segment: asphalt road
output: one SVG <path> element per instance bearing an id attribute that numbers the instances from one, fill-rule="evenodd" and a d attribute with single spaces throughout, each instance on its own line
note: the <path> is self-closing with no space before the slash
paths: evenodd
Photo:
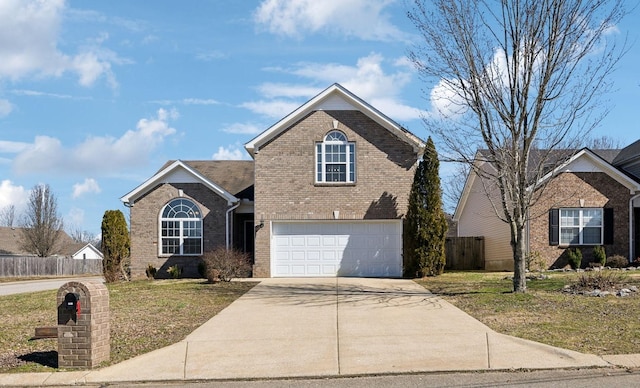
<path id="1" fill-rule="evenodd" d="M 451 387 L 470 388 L 493 387 L 547 387 L 570 388 L 634 387 L 640 385 L 640 371 L 631 371 L 620 369 L 607 368 L 603 369 L 559 370 L 492 372 L 435 373 L 431 374 L 416 374 L 307 379 L 222 381 L 213 381 L 169 383 L 154 382 L 148 384 L 140 383 L 125 385 L 114 384 L 109 387 L 129 387 L 134 388 L 151 386 L 156 387 L 180 387 L 203 388 L 207 387 L 224 388 L 276 388 L 301 387 L 324 388 L 334 387 L 365 388 L 400 387 Z"/>
<path id="2" fill-rule="evenodd" d="M 104 281 L 101 276 L 95 276 L 93 277 L 77 277 L 61 278 L 42 280 L 34 280 L 2 283 L 0 283 L 0 296 L 7 295 L 40 291 L 51 290 L 56 290 L 69 281 L 96 280 Z"/>

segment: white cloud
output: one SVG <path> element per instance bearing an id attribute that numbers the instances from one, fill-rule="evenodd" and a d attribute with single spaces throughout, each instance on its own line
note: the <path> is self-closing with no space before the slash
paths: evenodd
<path id="1" fill-rule="evenodd" d="M 110 51 L 98 48 L 109 36 L 101 36 L 93 41 L 92 47 L 80 48 L 77 55 L 73 56 L 61 52 L 58 48 L 58 41 L 61 22 L 65 7 L 65 0 L 50 0 L 46 1 L 30 0 L 3 0 L 0 4 L 0 70 L 0 80 L 7 78 L 15 81 L 32 75 L 50 77 L 58 77 L 67 72 L 74 72 L 78 75 L 80 85 L 89 86 L 102 76 L 106 77 L 108 84 L 115 87 L 115 78 L 111 70 L 111 64 L 117 56 L 113 54 L 104 55 Z M 116 60 L 120 65 L 124 60 Z"/>
<path id="2" fill-rule="evenodd" d="M 83 225 L 84 223 L 85 214 L 84 210 L 74 207 L 72 207 L 69 211 L 67 215 L 64 216 L 65 224 L 66 225 Z"/>
<path id="3" fill-rule="evenodd" d="M 81 196 L 88 193 L 100 193 L 101 189 L 98 184 L 96 180 L 92 178 L 87 178 L 81 183 L 77 183 L 73 185 L 73 191 L 72 198 L 76 199 Z"/>
<path id="4" fill-rule="evenodd" d="M 256 124 L 250 123 L 234 123 L 222 129 L 223 132 L 235 134 L 257 134 L 263 131 L 265 128 Z"/>
<path id="5" fill-rule="evenodd" d="M 0 117 L 4 117 L 10 114 L 12 111 L 14 107 L 8 100 L 4 99 L 0 99 Z"/>
<path id="6" fill-rule="evenodd" d="M 243 103 L 239 106 L 250 110 L 255 113 L 278 119 L 287 115 L 300 106 L 299 102 L 294 101 L 276 100 L 258 100 L 260 101 L 255 101 Z"/>
<path id="7" fill-rule="evenodd" d="M 153 104 L 163 105 L 163 106 L 180 104 L 183 105 L 218 105 L 221 103 L 214 99 L 189 98 L 185 98 L 181 100 L 153 100 L 149 102 Z"/>
<path id="8" fill-rule="evenodd" d="M 296 1 L 282 0 L 264 0 L 256 10 L 254 14 L 254 22 L 260 27 L 274 34 L 300 39 L 307 33 L 326 33 L 358 38 L 366 40 L 378 40 L 382 41 L 407 40 L 406 35 L 390 22 L 389 17 L 383 10 L 395 1 L 391 0 L 325 0 L 321 1 L 313 0 L 300 0 Z"/>
<path id="9" fill-rule="evenodd" d="M 8 141 L 4 141 L 0 140 L 0 153 L 17 153 L 25 150 L 29 147 L 29 143 L 19 142 Z"/>
<path id="10" fill-rule="evenodd" d="M 246 102 L 240 105 L 254 112 L 276 119 L 282 118 L 297 108 L 303 103 L 317 94 L 329 85 L 337 82 L 393 119 L 398 120 L 411 120 L 420 119 L 422 114 L 419 109 L 405 104 L 401 101 L 400 96 L 402 89 L 410 84 L 414 73 L 412 69 L 407 66 L 406 62 L 395 59 L 388 61 L 381 55 L 377 53 L 373 53 L 358 59 L 355 65 L 349 65 L 334 63 L 298 63 L 287 69 L 267 69 L 298 76 L 311 81 L 301 84 L 289 84 L 265 83 L 259 86 L 258 91 L 266 98 L 255 101 Z M 390 67 L 392 71 L 387 71 L 384 67 Z M 322 85 L 316 88 L 308 85 Z"/>
<path id="11" fill-rule="evenodd" d="M 33 143 L 21 148 L 9 143 L 6 148 L 18 150 L 18 154 L 14 160 L 13 167 L 17 173 L 58 172 L 77 172 L 106 173 L 132 167 L 146 163 L 150 153 L 168 137 L 176 133 L 176 130 L 169 125 L 170 120 L 176 119 L 179 115 L 176 110 L 159 109 L 156 118 L 139 120 L 135 130 L 128 130 L 120 138 L 106 137 L 89 137 L 83 142 L 72 147 L 64 146 L 59 139 L 47 136 L 37 136 Z"/>
<path id="12" fill-rule="evenodd" d="M 12 181 L 8 180 L 3 180 L 0 184 L 0 209 L 10 205 L 14 205 L 16 209 L 16 217 L 20 214 L 26 206 L 28 195 L 28 191 L 22 186 L 18 186 L 14 185 Z"/>
<path id="13" fill-rule="evenodd" d="M 215 160 L 239 160 L 248 159 L 246 151 L 242 150 L 235 146 L 231 146 L 227 148 L 220 146 L 217 152 L 213 154 L 212 159 Z"/>

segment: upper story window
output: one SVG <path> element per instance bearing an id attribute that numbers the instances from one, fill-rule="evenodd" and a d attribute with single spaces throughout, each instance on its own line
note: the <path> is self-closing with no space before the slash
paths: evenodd
<path id="1" fill-rule="evenodd" d="M 355 142 L 348 142 L 347 137 L 341 131 L 333 130 L 325 136 L 324 141 L 316 144 L 316 183 L 355 183 Z"/>
<path id="2" fill-rule="evenodd" d="M 202 215 L 197 205 L 190 200 L 182 198 L 172 200 L 161 212 L 160 223 L 161 255 L 202 255 Z"/>
<path id="3" fill-rule="evenodd" d="M 603 209 L 599 208 L 579 208 L 575 209 L 560 209 L 560 245 L 601 245 L 603 242 Z"/>

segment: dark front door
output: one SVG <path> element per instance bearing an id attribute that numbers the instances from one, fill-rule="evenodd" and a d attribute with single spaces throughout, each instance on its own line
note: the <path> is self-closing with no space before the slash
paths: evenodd
<path id="1" fill-rule="evenodd" d="M 254 223 L 253 214 L 244 214 L 236 214 L 234 225 L 234 248 L 249 255 L 253 264 L 254 252 Z"/>

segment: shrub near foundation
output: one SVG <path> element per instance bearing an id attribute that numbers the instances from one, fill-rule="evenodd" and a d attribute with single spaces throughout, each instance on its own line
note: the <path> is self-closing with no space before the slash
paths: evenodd
<path id="1" fill-rule="evenodd" d="M 580 249 L 576 248 L 571 248 L 567 250 L 567 256 L 569 264 L 570 265 L 572 269 L 577 269 L 581 268 L 582 257 L 582 253 Z"/>
<path id="2" fill-rule="evenodd" d="M 203 260 L 206 270 L 206 276 L 210 283 L 220 281 L 228 282 L 235 278 L 248 277 L 251 273 L 252 268 L 249 256 L 245 253 L 236 250 L 219 247 L 212 251 L 206 252 L 203 256 Z"/>

